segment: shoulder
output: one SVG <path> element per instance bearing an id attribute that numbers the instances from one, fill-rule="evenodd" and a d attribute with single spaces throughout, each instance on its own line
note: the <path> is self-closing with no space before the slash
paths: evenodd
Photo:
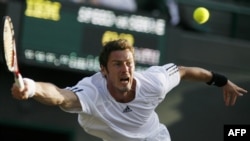
<path id="1" fill-rule="evenodd" d="M 87 86 L 85 85 L 89 86 L 93 85 L 94 86 L 102 81 L 103 81 L 104 78 L 103 77 L 101 73 L 99 72 L 96 73 L 91 76 L 82 78 L 77 84 L 78 85 L 80 85 Z"/>
<path id="2" fill-rule="evenodd" d="M 101 73 L 97 73 L 93 75 L 88 77 L 85 77 L 79 81 L 78 82 L 78 83 L 70 87 L 65 88 L 76 94 L 77 97 L 80 102 L 82 109 L 82 111 L 90 114 L 94 107 L 103 100 L 105 99 L 105 96 L 102 92 L 105 90 L 103 90 L 105 83 L 104 79 Z"/>
<path id="3" fill-rule="evenodd" d="M 173 63 L 168 63 L 170 64 L 166 64 L 161 66 L 152 66 L 147 69 L 144 71 L 139 72 L 136 74 L 140 74 L 137 76 L 141 76 L 149 79 L 161 79 L 159 80 L 164 79 L 161 77 L 166 77 L 171 76 L 175 74 L 179 75 L 179 71 L 178 66 Z"/>
<path id="4" fill-rule="evenodd" d="M 160 90 L 164 90 L 164 92 L 167 90 L 172 88 L 178 85 L 180 81 L 180 76 L 178 68 L 178 66 L 173 63 L 169 63 L 161 66 L 153 66 L 144 71 L 138 72 L 135 74 L 135 78 L 141 83 L 141 86 L 146 88 L 147 89 L 152 88 L 150 89 Z"/>
<path id="5" fill-rule="evenodd" d="M 77 94 L 89 96 L 98 96 L 100 89 L 102 89 L 103 85 L 104 85 L 104 81 L 105 81 L 101 73 L 99 72 L 91 76 L 82 78 L 80 81 L 78 81 L 76 85 L 69 87 L 67 87 L 67 89 L 72 91 Z"/>
<path id="6" fill-rule="evenodd" d="M 98 72 L 91 76 L 87 77 L 85 77 L 79 81 L 78 82 L 77 84 L 70 87 L 65 88 L 72 91 L 79 97 L 80 101 L 84 101 L 84 103 L 93 103 L 106 96 L 103 94 L 105 91 L 105 87 L 106 81 L 105 79 L 100 72 Z"/>
<path id="7" fill-rule="evenodd" d="M 167 73 L 174 73 L 178 71 L 178 66 L 173 63 L 169 63 L 161 66 L 153 66 L 147 69 L 146 71 L 153 72 L 157 72 L 160 73 L 158 72 Z"/>

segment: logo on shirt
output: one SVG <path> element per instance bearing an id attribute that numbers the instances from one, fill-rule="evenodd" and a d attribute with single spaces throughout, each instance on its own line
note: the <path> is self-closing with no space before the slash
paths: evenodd
<path id="1" fill-rule="evenodd" d="M 74 87 L 70 87 L 72 88 L 68 88 L 66 89 L 70 90 L 75 93 L 78 92 L 80 92 L 84 90 L 82 88 Z"/>
<path id="2" fill-rule="evenodd" d="M 123 110 L 123 114 L 124 113 L 132 112 L 132 110 L 129 106 L 125 106 L 127 107 Z"/>

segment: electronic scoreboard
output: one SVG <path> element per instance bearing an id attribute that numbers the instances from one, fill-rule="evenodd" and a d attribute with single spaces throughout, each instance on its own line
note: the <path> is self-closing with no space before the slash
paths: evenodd
<path id="1" fill-rule="evenodd" d="M 80 71 L 89 72 L 93 73 L 99 71 L 99 67 L 98 56 L 103 44 L 108 41 L 121 38 L 126 39 L 135 47 L 135 52 L 136 70 L 142 70 L 153 65 L 159 65 L 164 56 L 163 52 L 166 47 L 166 35 L 165 37 L 166 21 L 164 18 L 157 18 L 141 14 L 118 11 L 86 5 L 50 0 L 26 0 L 23 10 L 20 38 L 19 43 L 21 47 L 20 59 L 27 64 L 46 67 Z"/>

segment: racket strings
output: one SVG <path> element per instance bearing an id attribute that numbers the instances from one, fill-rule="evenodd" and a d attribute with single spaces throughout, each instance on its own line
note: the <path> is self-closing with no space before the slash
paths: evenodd
<path id="1" fill-rule="evenodd" d="M 15 48 L 14 35 L 13 26 L 9 18 L 6 22 L 5 20 L 4 29 L 4 48 L 6 64 L 7 64 L 9 70 L 12 71 L 13 71 L 15 64 L 15 56 L 16 56 L 14 48 Z"/>

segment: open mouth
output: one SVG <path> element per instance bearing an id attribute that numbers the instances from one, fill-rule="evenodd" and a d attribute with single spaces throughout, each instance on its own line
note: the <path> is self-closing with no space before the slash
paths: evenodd
<path id="1" fill-rule="evenodd" d="M 124 83 L 128 83 L 129 81 L 129 77 L 125 77 L 127 78 L 122 78 L 121 77 L 120 82 Z"/>

